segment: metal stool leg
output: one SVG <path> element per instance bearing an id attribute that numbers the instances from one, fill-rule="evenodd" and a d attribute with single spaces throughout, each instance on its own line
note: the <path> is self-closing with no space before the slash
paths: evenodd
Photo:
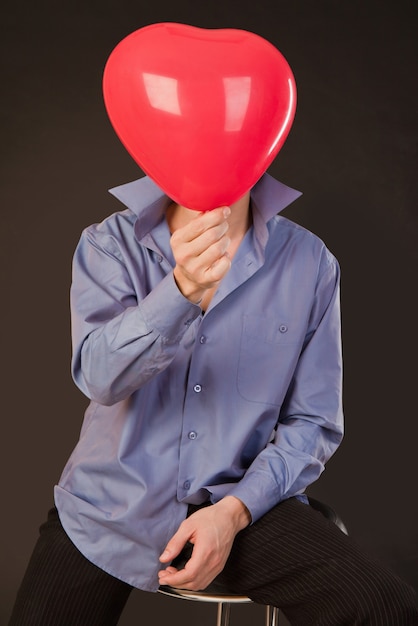
<path id="1" fill-rule="evenodd" d="M 219 602 L 218 605 L 218 609 L 216 626 L 229 626 L 230 620 L 230 611 L 231 607 L 230 603 Z"/>
<path id="2" fill-rule="evenodd" d="M 271 606 L 267 606 L 266 609 L 266 626 L 279 626 L 279 609 L 276 607 Z"/>

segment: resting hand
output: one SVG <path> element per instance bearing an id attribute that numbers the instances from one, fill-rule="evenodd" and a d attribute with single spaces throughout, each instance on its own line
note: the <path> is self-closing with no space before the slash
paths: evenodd
<path id="1" fill-rule="evenodd" d="M 185 520 L 169 542 L 160 558 L 161 563 L 167 563 L 173 560 L 181 551 L 188 541 L 193 544 L 193 554 L 183 569 L 178 570 L 172 565 L 159 572 L 159 581 L 161 585 L 169 585 L 174 587 L 192 590 L 205 589 L 223 569 L 229 555 L 235 537 L 238 532 L 250 523 L 251 519 L 249 511 L 240 500 L 232 496 L 227 496 L 214 505 L 200 509 Z"/>
<path id="2" fill-rule="evenodd" d="M 230 210 L 227 206 L 199 214 L 186 225 L 176 230 L 171 237 L 171 246 L 176 263 L 174 271 L 174 277 L 179 288 L 185 297 L 194 302 L 198 302 L 204 295 L 207 290 L 215 287 L 229 270 L 231 262 L 226 250 L 230 243 L 227 233 L 229 227 L 227 220 L 230 214 Z"/>

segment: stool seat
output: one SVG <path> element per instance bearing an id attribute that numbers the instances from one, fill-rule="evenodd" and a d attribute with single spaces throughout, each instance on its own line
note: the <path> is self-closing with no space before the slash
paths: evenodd
<path id="1" fill-rule="evenodd" d="M 216 626 L 229 626 L 231 604 L 253 603 L 251 599 L 245 595 L 241 595 L 218 592 L 200 591 L 193 591 L 166 586 L 159 586 L 159 592 L 168 596 L 180 598 L 186 600 L 214 603 L 217 605 L 217 617 Z M 266 626 L 278 626 L 279 613 L 276 607 L 266 606 Z"/>
<path id="2" fill-rule="evenodd" d="M 213 593 L 205 591 L 192 591 L 184 589 L 179 589 L 168 586 L 159 586 L 159 592 L 174 597 L 181 597 L 185 599 L 217 603 L 221 602 L 226 603 L 252 603 L 251 599 L 244 595 L 240 595 L 224 593 Z"/>

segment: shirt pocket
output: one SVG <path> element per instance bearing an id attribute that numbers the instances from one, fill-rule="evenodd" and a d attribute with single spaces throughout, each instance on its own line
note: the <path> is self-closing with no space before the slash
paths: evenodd
<path id="1" fill-rule="evenodd" d="M 279 315 L 275 316 L 255 315 L 244 315 L 242 319 L 242 328 L 237 370 L 237 389 L 241 397 L 248 401 L 277 406 L 281 406 L 295 369 L 301 345 L 300 334 L 290 320 Z"/>

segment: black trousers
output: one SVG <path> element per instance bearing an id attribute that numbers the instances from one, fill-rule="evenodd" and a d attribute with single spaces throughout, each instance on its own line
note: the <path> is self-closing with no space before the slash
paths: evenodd
<path id="1" fill-rule="evenodd" d="M 237 536 L 228 561 L 217 581 L 228 586 L 232 591 L 247 595 L 257 603 L 274 605 L 282 609 L 293 626 L 418 626 L 418 612 L 414 591 L 390 570 L 369 556 L 320 513 L 292 498 L 278 505 L 254 524 L 241 531 Z M 40 527 L 40 535 L 17 596 L 9 626 L 115 626 L 133 588 L 107 574 L 85 559 L 68 538 L 60 523 L 56 510 L 52 509 L 45 524 Z"/>

